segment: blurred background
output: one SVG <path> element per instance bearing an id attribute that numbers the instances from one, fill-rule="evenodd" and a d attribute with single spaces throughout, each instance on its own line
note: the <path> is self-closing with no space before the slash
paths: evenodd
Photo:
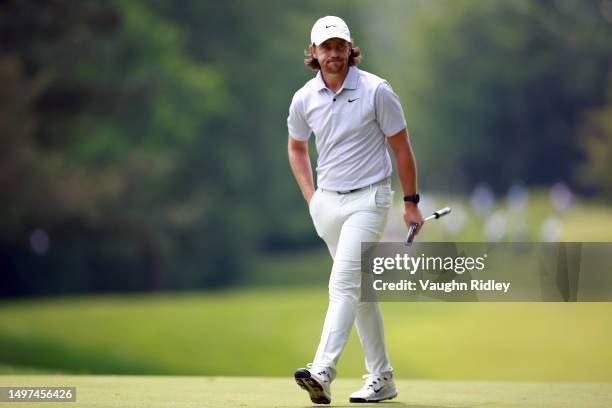
<path id="1" fill-rule="evenodd" d="M 343 16 L 364 56 L 361 68 L 386 78 L 401 97 L 418 163 L 424 213 L 451 204 L 453 215 L 424 229 L 419 239 L 433 241 L 612 241 L 612 0 L 260 1 L 149 0 L 113 1 L 0 1 L 0 372 L 53 372 L 223 375 L 287 375 L 313 357 L 326 307 L 326 285 L 331 261 L 313 226 L 288 164 L 286 119 L 291 96 L 314 74 L 302 65 L 313 21 L 327 14 Z M 400 378 L 497 379 L 552 381 L 611 381 L 612 309 L 609 304 L 384 304 L 390 349 Z M 360 375 L 364 369 L 357 340 L 352 338 L 341 363 L 342 375 Z M 384 240 L 402 240 L 406 229 L 401 218 L 400 186 Z M 295 302 L 313 305 L 307 316 L 296 312 Z"/>

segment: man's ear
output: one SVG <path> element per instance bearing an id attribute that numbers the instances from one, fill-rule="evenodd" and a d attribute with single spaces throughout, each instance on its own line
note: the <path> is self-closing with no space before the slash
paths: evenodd
<path id="1" fill-rule="evenodd" d="M 313 44 L 311 44 L 310 47 L 310 51 L 312 56 L 316 59 L 317 59 L 316 50 L 316 46 Z"/>

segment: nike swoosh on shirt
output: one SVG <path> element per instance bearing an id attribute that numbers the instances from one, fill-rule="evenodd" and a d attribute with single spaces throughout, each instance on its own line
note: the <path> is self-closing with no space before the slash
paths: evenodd
<path id="1" fill-rule="evenodd" d="M 349 104 L 350 103 L 355 101 L 361 98 L 356 98 L 354 99 L 348 99 Z"/>

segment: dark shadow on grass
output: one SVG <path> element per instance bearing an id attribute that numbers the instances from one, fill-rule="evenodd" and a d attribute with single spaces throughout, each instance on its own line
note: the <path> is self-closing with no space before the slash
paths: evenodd
<path id="1" fill-rule="evenodd" d="M 5 336 L 0 336 L 0 363 L 15 367 L 24 366 L 74 374 L 168 374 L 163 368 L 138 360 L 130 358 L 124 355 L 119 356 L 111 350 L 103 350 L 73 346 L 56 340 L 37 336 L 36 338 L 21 338 Z"/>

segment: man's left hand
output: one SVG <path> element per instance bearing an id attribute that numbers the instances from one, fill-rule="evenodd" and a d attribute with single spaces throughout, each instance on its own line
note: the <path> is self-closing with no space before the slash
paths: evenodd
<path id="1" fill-rule="evenodd" d="M 405 203 L 404 220 L 409 229 L 412 223 L 416 223 L 418 224 L 415 235 L 418 234 L 421 228 L 424 223 L 424 219 L 422 215 L 420 210 L 416 204 L 412 203 Z"/>

